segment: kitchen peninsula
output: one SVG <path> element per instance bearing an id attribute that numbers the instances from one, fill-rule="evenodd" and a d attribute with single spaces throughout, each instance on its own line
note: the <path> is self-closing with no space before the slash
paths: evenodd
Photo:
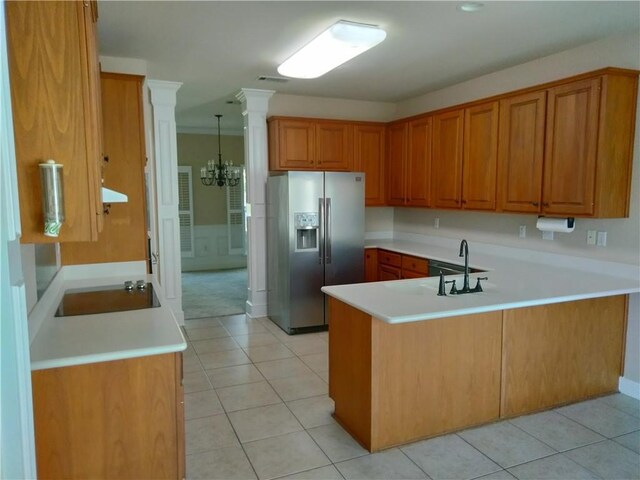
<path id="1" fill-rule="evenodd" d="M 484 292 L 457 296 L 437 296 L 438 277 L 324 287 L 323 291 L 329 296 L 330 323 L 329 348 L 329 395 L 335 402 L 335 418 L 367 449 L 375 451 L 442 433 L 544 409 L 617 390 L 618 380 L 622 370 L 626 320 L 627 294 L 640 291 L 637 270 L 623 265 L 605 275 L 599 262 L 583 262 L 581 269 L 574 267 L 569 257 L 548 255 L 545 262 L 522 261 L 522 251 L 511 249 L 474 248 L 472 243 L 470 258 L 471 266 L 487 271 L 471 277 L 488 276 L 489 280 L 483 283 Z M 451 240 L 451 247 L 399 241 L 375 242 L 375 246 L 399 253 L 458 263 L 458 244 Z"/>

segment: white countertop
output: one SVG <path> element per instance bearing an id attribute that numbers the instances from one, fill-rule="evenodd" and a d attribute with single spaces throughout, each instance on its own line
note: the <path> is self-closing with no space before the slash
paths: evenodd
<path id="1" fill-rule="evenodd" d="M 469 266 L 488 271 L 471 275 L 470 287 L 475 287 L 475 277 L 488 276 L 488 281 L 482 283 L 485 292 L 443 297 L 437 296 L 438 277 L 322 287 L 323 292 L 356 308 L 389 323 L 401 323 L 515 308 L 640 292 L 640 277 L 637 273 L 638 267 L 615 264 L 606 269 L 606 262 L 595 262 L 589 267 L 584 266 L 590 261 L 585 259 L 584 264 L 576 257 L 556 256 L 546 263 L 527 261 L 536 257 L 536 252 L 521 251 L 519 260 L 517 250 L 497 247 L 493 249 L 480 248 L 475 251 L 473 242 L 469 246 Z M 367 241 L 367 247 L 383 248 L 401 253 L 463 265 L 464 260 L 458 256 L 459 242 L 451 241 L 449 246 L 392 240 Z M 452 276 L 445 279 L 459 279 L 456 283 L 458 288 L 462 287 L 462 276 Z M 450 288 L 447 284 L 447 294 Z"/>
<path id="2" fill-rule="evenodd" d="M 41 300 L 30 316 L 35 315 L 39 316 L 37 329 L 30 345 L 32 370 L 60 367 L 182 351 L 187 347 L 185 339 L 169 307 L 164 305 L 161 290 L 151 275 L 104 276 L 97 278 L 74 278 L 69 274 L 65 280 L 64 269 L 57 274 L 62 278 L 55 279 L 46 295 Z M 65 290 L 84 287 L 122 284 L 126 280 L 144 279 L 152 283 L 161 307 L 112 313 L 61 317 L 54 317 L 55 312 Z"/>

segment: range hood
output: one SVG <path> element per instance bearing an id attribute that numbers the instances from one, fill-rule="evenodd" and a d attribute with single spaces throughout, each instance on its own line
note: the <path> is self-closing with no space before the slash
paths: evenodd
<path id="1" fill-rule="evenodd" d="M 122 193 L 103 187 L 102 188 L 102 202 L 107 204 L 114 203 L 124 203 L 128 202 L 128 196 Z"/>

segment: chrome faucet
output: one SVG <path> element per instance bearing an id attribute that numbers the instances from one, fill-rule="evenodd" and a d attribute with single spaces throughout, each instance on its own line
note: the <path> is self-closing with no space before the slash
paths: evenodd
<path id="1" fill-rule="evenodd" d="M 469 253 L 468 244 L 465 238 L 461 241 L 459 254 L 460 258 L 464 256 L 465 261 L 464 266 L 464 277 L 463 286 L 459 293 L 467 293 L 470 291 L 469 282 Z"/>

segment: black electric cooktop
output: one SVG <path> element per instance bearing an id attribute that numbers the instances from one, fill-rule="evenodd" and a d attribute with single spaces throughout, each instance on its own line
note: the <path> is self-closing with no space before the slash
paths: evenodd
<path id="1" fill-rule="evenodd" d="M 151 283 L 146 283 L 143 289 L 135 287 L 131 290 L 126 290 L 123 284 L 67 290 L 55 314 L 57 317 L 117 312 L 161 307 Z"/>

